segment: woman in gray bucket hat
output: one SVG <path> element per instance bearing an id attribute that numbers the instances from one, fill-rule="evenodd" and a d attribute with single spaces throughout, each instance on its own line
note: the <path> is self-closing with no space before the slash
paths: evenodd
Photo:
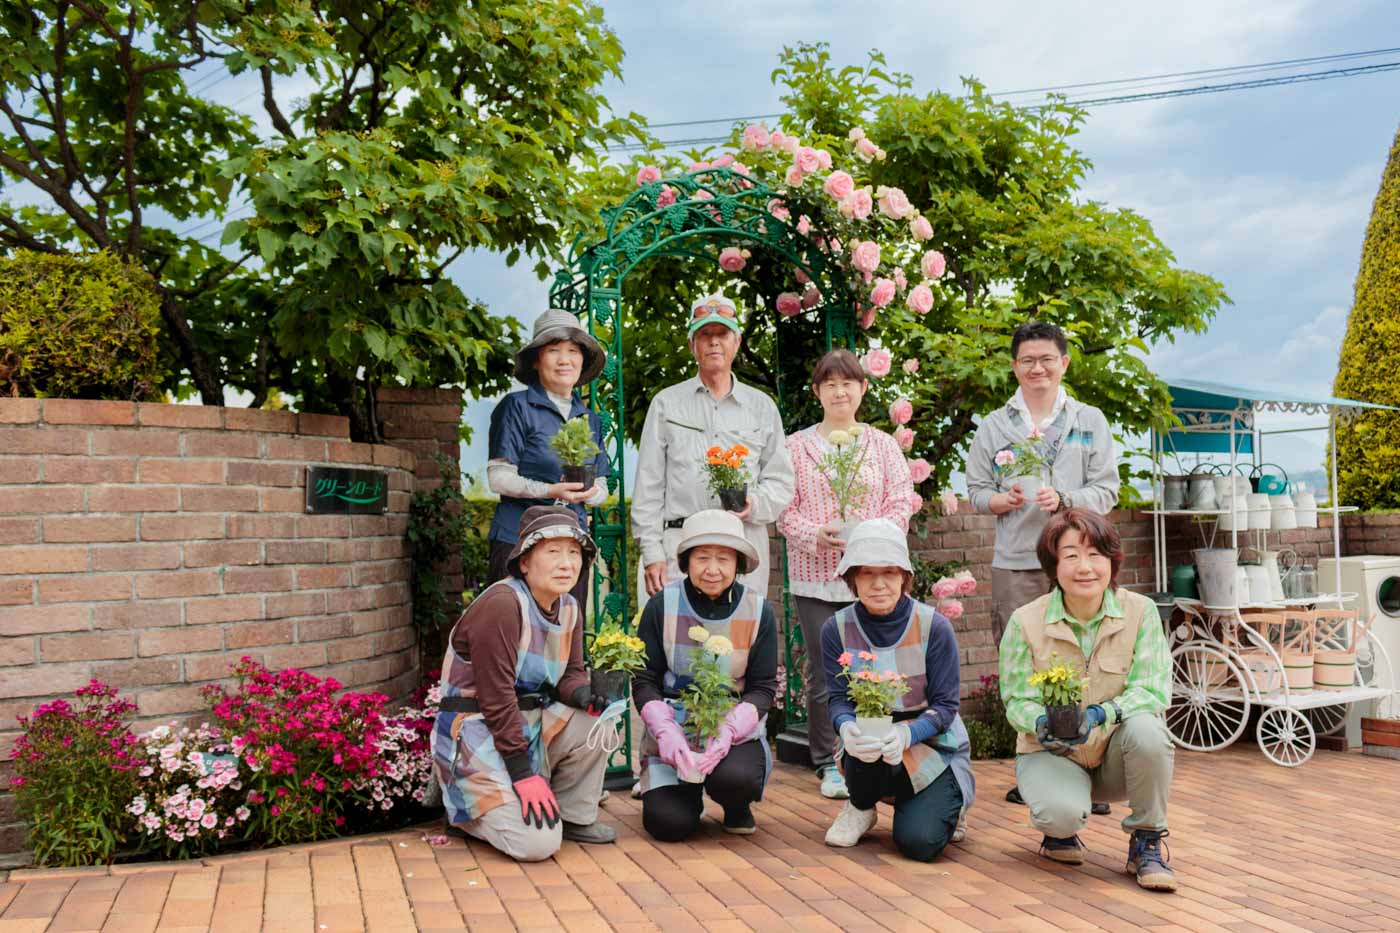
<path id="1" fill-rule="evenodd" d="M 534 322 L 532 338 L 515 356 L 515 377 L 527 387 L 504 396 L 492 412 L 489 435 L 488 486 L 501 497 L 490 526 L 488 583 L 503 579 L 509 574 L 508 559 L 517 539 L 522 515 L 529 507 L 558 503 L 570 508 L 586 531 L 589 525 L 584 506 L 600 504 L 607 496 L 608 457 L 601 449 L 590 464 L 597 477 L 590 483 L 562 482 L 562 464 L 550 443 L 567 420 L 586 415 L 594 442 L 602 447 L 601 419 L 582 402 L 576 387 L 594 380 L 602 370 L 607 358 L 602 346 L 567 310 L 549 309 Z M 581 574 L 572 594 L 586 614 L 589 574 Z"/>

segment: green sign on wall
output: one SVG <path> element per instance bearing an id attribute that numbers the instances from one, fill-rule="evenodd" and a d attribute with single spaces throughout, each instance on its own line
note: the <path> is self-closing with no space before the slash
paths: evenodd
<path id="1" fill-rule="evenodd" d="M 381 514 L 387 510 L 388 498 L 387 471 L 315 466 L 309 466 L 307 470 L 306 491 L 306 512 L 314 514 Z"/>

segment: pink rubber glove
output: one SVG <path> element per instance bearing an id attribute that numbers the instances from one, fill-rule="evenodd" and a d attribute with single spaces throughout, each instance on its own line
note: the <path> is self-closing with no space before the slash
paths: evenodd
<path id="1" fill-rule="evenodd" d="M 697 764 L 702 774 L 708 775 L 727 755 L 734 742 L 751 734 L 758 723 L 759 717 L 755 705 L 742 701 L 729 711 L 714 738 L 710 740 L 704 752 L 699 758 Z"/>
<path id="2" fill-rule="evenodd" d="M 512 783 L 521 805 L 522 819 L 528 825 L 533 825 L 537 828 L 552 827 L 559 821 L 559 809 L 557 801 L 547 781 L 539 774 Z"/>
<path id="3" fill-rule="evenodd" d="M 654 700 L 647 703 L 639 712 L 648 730 L 657 742 L 659 756 L 662 761 L 676 769 L 678 773 L 692 773 L 697 767 L 696 755 L 691 749 L 682 729 L 675 721 L 673 709 L 662 700 Z"/>

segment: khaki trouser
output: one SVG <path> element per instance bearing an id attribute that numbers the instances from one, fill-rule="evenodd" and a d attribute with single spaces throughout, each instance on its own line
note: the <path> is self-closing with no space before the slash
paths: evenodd
<path id="1" fill-rule="evenodd" d="M 595 749 L 587 748 L 587 738 L 590 730 L 599 720 L 580 711 L 570 717 L 568 723 L 547 744 L 541 763 L 541 774 L 549 783 L 558 803 L 562 820 L 586 826 L 596 821 L 607 755 L 601 744 Z M 560 848 L 562 841 L 562 823 L 540 828 L 524 822 L 518 798 L 511 794 L 507 802 L 488 811 L 478 819 L 461 827 L 465 832 L 517 860 L 530 862 L 548 859 Z"/>
<path id="2" fill-rule="evenodd" d="M 1092 802 L 1129 801 L 1130 813 L 1120 824 L 1126 833 L 1138 829 L 1167 830 L 1167 806 L 1173 771 L 1174 747 L 1164 721 L 1158 716 L 1140 715 L 1128 719 L 1113 732 L 1103 760 L 1096 769 L 1087 770 L 1069 759 L 1044 751 L 1016 756 L 1017 783 L 1029 809 L 1031 824 L 1044 835 L 1063 839 L 1075 835 L 1085 827 Z"/>
<path id="3" fill-rule="evenodd" d="M 1048 580 L 1043 570 L 1013 570 L 993 567 L 991 571 L 993 606 L 992 617 L 994 643 L 998 648 L 1011 615 L 1018 609 L 1051 591 Z"/>

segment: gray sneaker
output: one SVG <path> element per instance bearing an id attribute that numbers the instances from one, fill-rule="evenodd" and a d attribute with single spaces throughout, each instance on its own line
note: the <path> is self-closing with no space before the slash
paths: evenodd
<path id="1" fill-rule="evenodd" d="M 1076 835 L 1070 837 L 1060 838 L 1047 836 L 1043 837 L 1040 853 L 1050 859 L 1064 864 L 1079 865 L 1084 861 L 1085 848 Z"/>
<path id="2" fill-rule="evenodd" d="M 1170 892 L 1178 889 L 1174 873 L 1169 864 L 1170 854 L 1164 855 L 1161 839 L 1169 833 L 1138 829 L 1131 836 L 1126 870 L 1135 873 L 1138 885 L 1145 889 Z"/>
<path id="3" fill-rule="evenodd" d="M 562 838 L 583 844 L 605 844 L 614 843 L 617 837 L 616 832 L 612 827 L 599 821 L 586 825 L 563 821 Z"/>

